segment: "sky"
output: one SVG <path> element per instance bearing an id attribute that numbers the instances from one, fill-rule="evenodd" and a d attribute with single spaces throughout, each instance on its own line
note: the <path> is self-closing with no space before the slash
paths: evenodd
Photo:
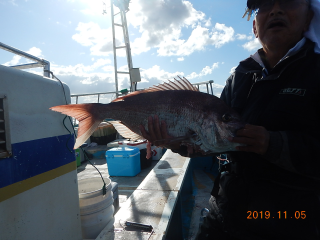
<path id="1" fill-rule="evenodd" d="M 132 58 L 134 68 L 140 68 L 141 79 L 136 88 L 141 89 L 165 82 L 177 76 L 185 77 L 192 83 L 202 82 L 210 80 L 214 81 L 214 94 L 219 96 L 228 78 L 239 62 L 247 58 L 262 46 L 252 33 L 252 21 L 242 17 L 245 11 L 246 0 L 131 0 L 127 14 L 127 19 Z M 53 1 L 33 0 L 0 0 L 0 17 L 2 24 L 1 29 L 0 42 L 49 61 L 51 65 L 51 70 L 58 78 L 69 86 L 71 94 L 77 94 L 115 91 L 115 84 L 112 41 L 112 32 L 110 0 L 57 0 Z M 31 61 L 0 49 L 0 64 L 10 66 L 27 63 Z M 124 49 L 118 49 L 117 54 L 118 71 L 127 71 L 126 55 Z M 121 74 L 119 80 L 119 90 L 130 87 L 128 75 Z M 117 46 L 123 46 L 123 36 L 121 27 L 116 27 L 116 38 Z M 78 102 L 97 102 L 97 97 L 81 97 Z M 99 99 L 103 102 L 108 102 L 116 96 L 104 95 Z M 35 74 L 42 74 L 42 68 L 26 70 Z M 115 18 L 115 23 L 121 23 L 118 14 Z M 118 7 L 114 7 L 115 14 L 119 11 Z"/>

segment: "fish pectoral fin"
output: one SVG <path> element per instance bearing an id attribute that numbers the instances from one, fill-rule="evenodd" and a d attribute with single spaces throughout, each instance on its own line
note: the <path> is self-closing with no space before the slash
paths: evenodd
<path id="1" fill-rule="evenodd" d="M 141 140 L 139 139 L 144 139 L 143 137 L 137 134 L 130 129 L 122 123 L 119 121 L 107 121 L 112 124 L 118 132 L 119 134 L 125 138 L 131 139 L 132 141 Z"/>

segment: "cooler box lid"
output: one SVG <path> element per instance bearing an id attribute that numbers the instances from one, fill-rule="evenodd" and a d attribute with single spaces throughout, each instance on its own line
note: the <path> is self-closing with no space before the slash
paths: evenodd
<path id="1" fill-rule="evenodd" d="M 106 157 L 112 158 L 115 157 L 133 157 L 140 153 L 140 152 L 139 148 L 135 147 L 116 147 L 118 148 L 113 148 L 106 151 Z"/>
<path id="2" fill-rule="evenodd" d="M 141 149 L 145 149 L 147 145 L 147 140 L 130 141 L 128 141 L 130 140 L 121 140 L 123 141 L 119 141 L 119 147 L 126 146 L 138 147 L 141 151 Z"/>

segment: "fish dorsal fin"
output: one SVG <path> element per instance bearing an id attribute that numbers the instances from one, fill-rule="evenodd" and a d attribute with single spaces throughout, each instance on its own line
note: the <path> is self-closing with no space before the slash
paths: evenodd
<path id="1" fill-rule="evenodd" d="M 119 121 L 107 121 L 112 124 L 118 132 L 119 134 L 125 138 L 130 139 L 133 141 L 140 140 L 140 139 L 144 139 L 143 137 L 135 133 L 126 126 Z"/>
<path id="2" fill-rule="evenodd" d="M 129 97 L 143 93 L 152 92 L 164 91 L 169 90 L 182 90 L 199 91 L 197 87 L 193 86 L 185 77 L 181 78 L 178 76 L 179 79 L 175 79 L 174 77 L 174 81 L 170 81 L 170 79 L 168 83 L 165 83 L 150 87 L 146 89 L 140 91 L 136 91 L 128 94 L 124 96 L 119 97 L 112 101 L 113 102 L 121 101 L 128 97 Z"/>

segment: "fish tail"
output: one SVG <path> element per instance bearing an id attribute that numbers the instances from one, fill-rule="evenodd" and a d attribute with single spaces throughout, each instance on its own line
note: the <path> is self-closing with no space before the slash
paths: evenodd
<path id="1" fill-rule="evenodd" d="M 79 122 L 78 134 L 74 148 L 75 149 L 79 148 L 92 134 L 98 126 L 103 120 L 100 116 L 99 112 L 99 108 L 103 105 L 98 103 L 94 103 L 92 104 L 77 104 L 63 105 L 52 107 L 50 109 L 67 115 L 76 118 Z"/>

